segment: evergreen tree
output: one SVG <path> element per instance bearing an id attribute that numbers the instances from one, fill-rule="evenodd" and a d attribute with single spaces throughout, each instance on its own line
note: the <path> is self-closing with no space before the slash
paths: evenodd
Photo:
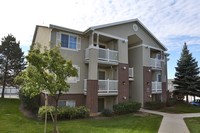
<path id="1" fill-rule="evenodd" d="M 191 53 L 189 51 L 187 47 L 186 43 L 185 43 L 182 50 L 181 56 L 177 63 L 177 67 L 175 68 L 176 70 L 174 82 L 176 91 L 181 94 L 186 95 L 186 100 L 188 103 L 188 95 L 199 96 L 200 96 L 198 89 L 199 79 L 199 73 L 198 62 L 193 58 Z"/>
<path id="2" fill-rule="evenodd" d="M 6 85 L 7 86 L 14 86 L 14 79 L 18 74 L 20 72 L 24 69 L 25 65 L 24 56 L 24 54 L 19 46 L 20 42 L 16 42 L 16 38 L 13 35 L 9 34 L 9 35 L 3 38 L 2 39 L 0 47 L 0 53 L 2 61 L 1 62 L 1 69 L 0 67 L 2 74 L 1 79 L 2 91 L 1 98 L 4 98 L 4 93 Z"/>

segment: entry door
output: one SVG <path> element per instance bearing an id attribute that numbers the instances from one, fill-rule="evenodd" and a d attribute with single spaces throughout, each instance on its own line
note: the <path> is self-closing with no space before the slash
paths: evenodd
<path id="1" fill-rule="evenodd" d="M 102 112 L 104 109 L 104 98 L 99 98 L 98 101 L 98 112 Z"/>

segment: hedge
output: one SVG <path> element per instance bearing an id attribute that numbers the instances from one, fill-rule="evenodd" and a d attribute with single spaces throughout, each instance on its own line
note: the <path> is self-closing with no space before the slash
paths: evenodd
<path id="1" fill-rule="evenodd" d="M 58 118 L 59 120 L 72 119 L 84 118 L 89 117 L 89 109 L 87 109 L 87 108 L 83 106 L 77 107 L 70 107 L 66 106 L 64 107 L 58 107 Z M 51 120 L 51 114 L 53 115 L 55 112 L 55 107 L 53 106 L 43 106 L 41 107 L 40 107 L 38 112 L 38 116 L 40 119 L 44 119 L 45 117 L 46 109 L 47 111 L 47 116 L 48 120 Z"/>
<path id="2" fill-rule="evenodd" d="M 165 103 L 163 102 L 154 101 L 150 102 L 146 102 L 144 103 L 144 107 L 145 109 L 156 110 L 163 108 L 165 105 Z"/>
<path id="3" fill-rule="evenodd" d="M 129 101 L 131 102 L 126 102 L 117 104 L 113 106 L 114 113 L 119 114 L 119 115 L 124 114 L 136 112 L 141 108 L 141 103 L 135 102 Z"/>

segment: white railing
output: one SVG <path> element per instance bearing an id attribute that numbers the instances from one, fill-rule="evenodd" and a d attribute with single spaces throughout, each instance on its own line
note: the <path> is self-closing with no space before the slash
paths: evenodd
<path id="1" fill-rule="evenodd" d="M 111 80 L 107 79 L 109 80 L 98 80 L 98 88 L 99 86 L 98 91 L 98 95 L 117 95 L 118 93 L 118 80 Z M 87 91 L 87 79 L 85 79 L 84 82 L 84 91 Z"/>
<path id="2" fill-rule="evenodd" d="M 100 60 L 110 62 L 118 62 L 118 51 L 108 49 L 98 48 L 99 49 L 99 53 L 98 60 Z M 85 50 L 85 59 L 89 59 L 89 48 Z"/>
<path id="3" fill-rule="evenodd" d="M 129 78 L 133 78 L 134 76 L 134 69 L 133 68 L 129 68 Z"/>
<path id="4" fill-rule="evenodd" d="M 162 93 L 162 82 L 160 82 L 154 81 L 156 82 L 152 82 L 152 93 Z"/>
<path id="5" fill-rule="evenodd" d="M 117 62 L 118 60 L 118 51 L 107 49 L 105 49 L 99 48 L 99 55 L 98 59 L 110 62 Z"/>
<path id="6" fill-rule="evenodd" d="M 161 68 L 161 60 L 159 59 L 154 58 L 150 58 L 150 66 L 156 68 Z"/>

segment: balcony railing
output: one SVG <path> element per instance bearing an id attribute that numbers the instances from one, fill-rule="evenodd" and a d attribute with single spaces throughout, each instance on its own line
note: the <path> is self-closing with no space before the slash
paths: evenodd
<path id="1" fill-rule="evenodd" d="M 133 68 L 129 68 L 129 80 L 133 80 L 134 76 L 134 69 Z"/>
<path id="2" fill-rule="evenodd" d="M 156 82 L 152 82 L 152 93 L 162 93 L 162 82 L 160 82 L 154 81 Z"/>
<path id="3" fill-rule="evenodd" d="M 98 95 L 117 95 L 118 93 L 118 80 L 111 80 L 107 79 L 109 80 L 98 80 L 98 88 L 99 86 L 98 91 Z M 87 91 L 87 79 L 85 79 L 84 82 L 84 90 Z"/>
<path id="4" fill-rule="evenodd" d="M 107 49 L 98 48 L 99 52 L 98 60 L 102 61 L 111 62 L 118 62 L 118 51 Z M 89 49 L 86 49 L 85 52 L 85 58 L 86 60 L 89 59 Z"/>
<path id="5" fill-rule="evenodd" d="M 154 58 L 150 58 L 150 66 L 154 68 L 161 68 L 161 60 L 159 59 Z"/>

